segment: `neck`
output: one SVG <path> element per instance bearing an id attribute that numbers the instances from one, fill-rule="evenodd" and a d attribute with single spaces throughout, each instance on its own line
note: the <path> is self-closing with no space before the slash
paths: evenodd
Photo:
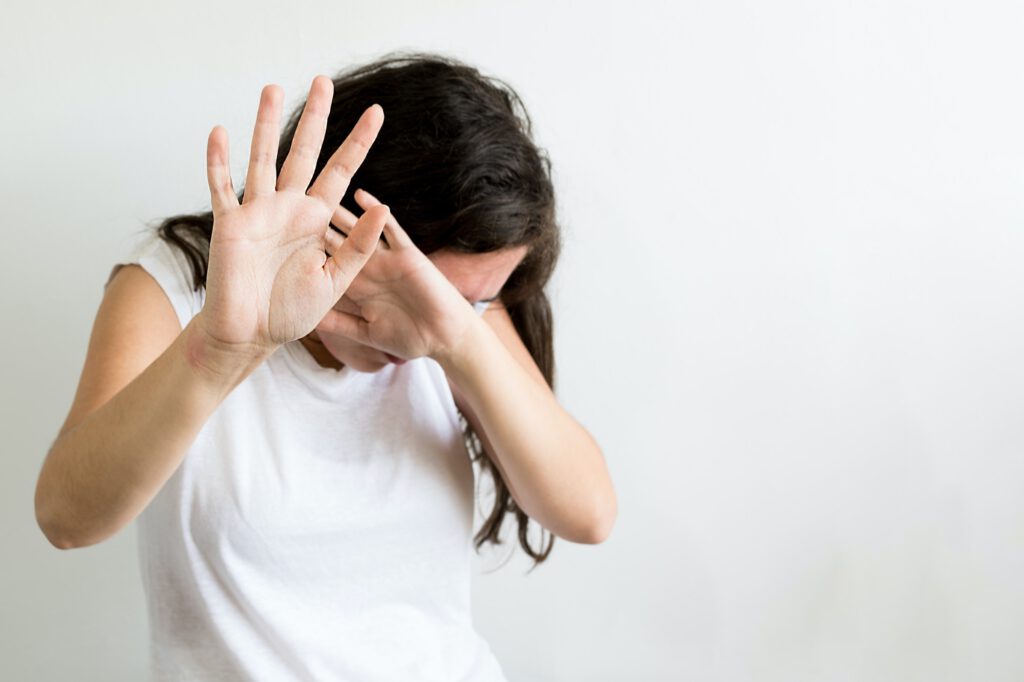
<path id="1" fill-rule="evenodd" d="M 322 367 L 338 370 L 342 369 L 344 365 L 328 351 L 319 339 L 314 329 L 308 336 L 300 338 L 300 343 L 307 349 L 318 363 Z"/>

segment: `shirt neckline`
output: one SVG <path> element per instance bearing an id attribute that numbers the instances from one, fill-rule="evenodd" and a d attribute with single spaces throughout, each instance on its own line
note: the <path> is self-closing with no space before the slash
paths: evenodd
<path id="1" fill-rule="evenodd" d="M 346 364 L 340 370 L 320 365 L 312 354 L 297 339 L 283 344 L 280 348 L 283 352 L 285 363 L 292 374 L 296 376 L 307 388 L 320 397 L 328 399 L 338 399 L 354 382 L 372 375 L 358 372 Z M 382 368 L 381 372 L 387 371 L 391 368 Z"/>
<path id="2" fill-rule="evenodd" d="M 420 358 L 409 361 L 403 365 L 391 364 L 375 372 L 360 372 L 345 364 L 339 369 L 322 366 L 308 349 L 297 339 L 280 345 L 283 352 L 285 363 L 293 374 L 304 384 L 318 396 L 332 400 L 338 399 L 352 387 L 353 382 L 361 382 L 391 381 L 394 373 L 404 368 L 407 372 L 414 362 L 424 360 Z M 487 301 L 478 301 L 472 305 L 477 314 L 482 316 L 491 303 Z"/>

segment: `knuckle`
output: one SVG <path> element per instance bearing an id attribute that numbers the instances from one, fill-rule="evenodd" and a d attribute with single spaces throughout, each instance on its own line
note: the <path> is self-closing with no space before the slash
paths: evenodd
<path id="1" fill-rule="evenodd" d="M 360 153 L 368 152 L 369 148 L 369 144 L 365 140 L 360 137 L 354 137 L 349 140 L 350 145 L 357 151 Z"/>
<path id="2" fill-rule="evenodd" d="M 312 146 L 302 143 L 298 143 L 291 149 L 290 153 L 295 155 L 297 157 L 303 159 L 315 158 L 316 152 Z"/>
<path id="3" fill-rule="evenodd" d="M 346 161 L 339 161 L 336 163 L 331 165 L 330 168 L 333 173 L 346 181 L 350 181 L 352 176 L 354 175 L 355 169 L 350 166 Z"/>
<path id="4" fill-rule="evenodd" d="M 249 165 L 252 166 L 264 166 L 273 164 L 275 159 L 273 155 L 269 149 L 259 149 L 254 151 L 250 158 Z"/>

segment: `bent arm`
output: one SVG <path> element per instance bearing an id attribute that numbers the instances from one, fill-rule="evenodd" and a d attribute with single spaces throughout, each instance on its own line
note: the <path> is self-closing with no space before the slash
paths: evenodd
<path id="1" fill-rule="evenodd" d="M 457 403 L 476 432 L 520 508 L 552 533 L 573 542 L 595 544 L 607 538 L 617 514 L 616 495 L 602 452 L 588 431 L 561 406 L 523 345 L 504 307 L 495 306 L 474 324 L 461 345 L 439 361 L 447 375 Z"/>
<path id="2" fill-rule="evenodd" d="M 104 540 L 132 521 L 146 506 L 175 471 L 201 428 L 224 398 L 259 365 L 264 357 L 247 359 L 229 357 L 201 334 L 196 316 L 162 354 L 112 398 L 78 422 L 65 428 L 48 451 L 39 475 L 35 493 L 35 513 L 40 528 L 53 545 L 62 549 L 88 546 Z"/>

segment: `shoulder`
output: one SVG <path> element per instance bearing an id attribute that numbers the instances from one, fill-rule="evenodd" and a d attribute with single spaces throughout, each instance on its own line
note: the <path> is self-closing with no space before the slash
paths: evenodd
<path id="1" fill-rule="evenodd" d="M 189 258 L 180 247 L 165 240 L 155 233 L 147 233 L 132 249 L 130 253 L 113 265 L 104 287 L 105 290 L 125 265 L 136 265 L 147 273 L 158 286 L 170 303 L 183 329 L 202 307 L 206 290 L 202 287 L 196 288 L 195 280 Z"/>
<path id="2" fill-rule="evenodd" d="M 59 433 L 63 434 L 116 395 L 168 348 L 181 331 L 174 308 L 156 280 L 137 263 L 123 263 L 115 266 L 104 288 L 104 293 L 95 317 L 77 389 L 69 412 Z"/>

